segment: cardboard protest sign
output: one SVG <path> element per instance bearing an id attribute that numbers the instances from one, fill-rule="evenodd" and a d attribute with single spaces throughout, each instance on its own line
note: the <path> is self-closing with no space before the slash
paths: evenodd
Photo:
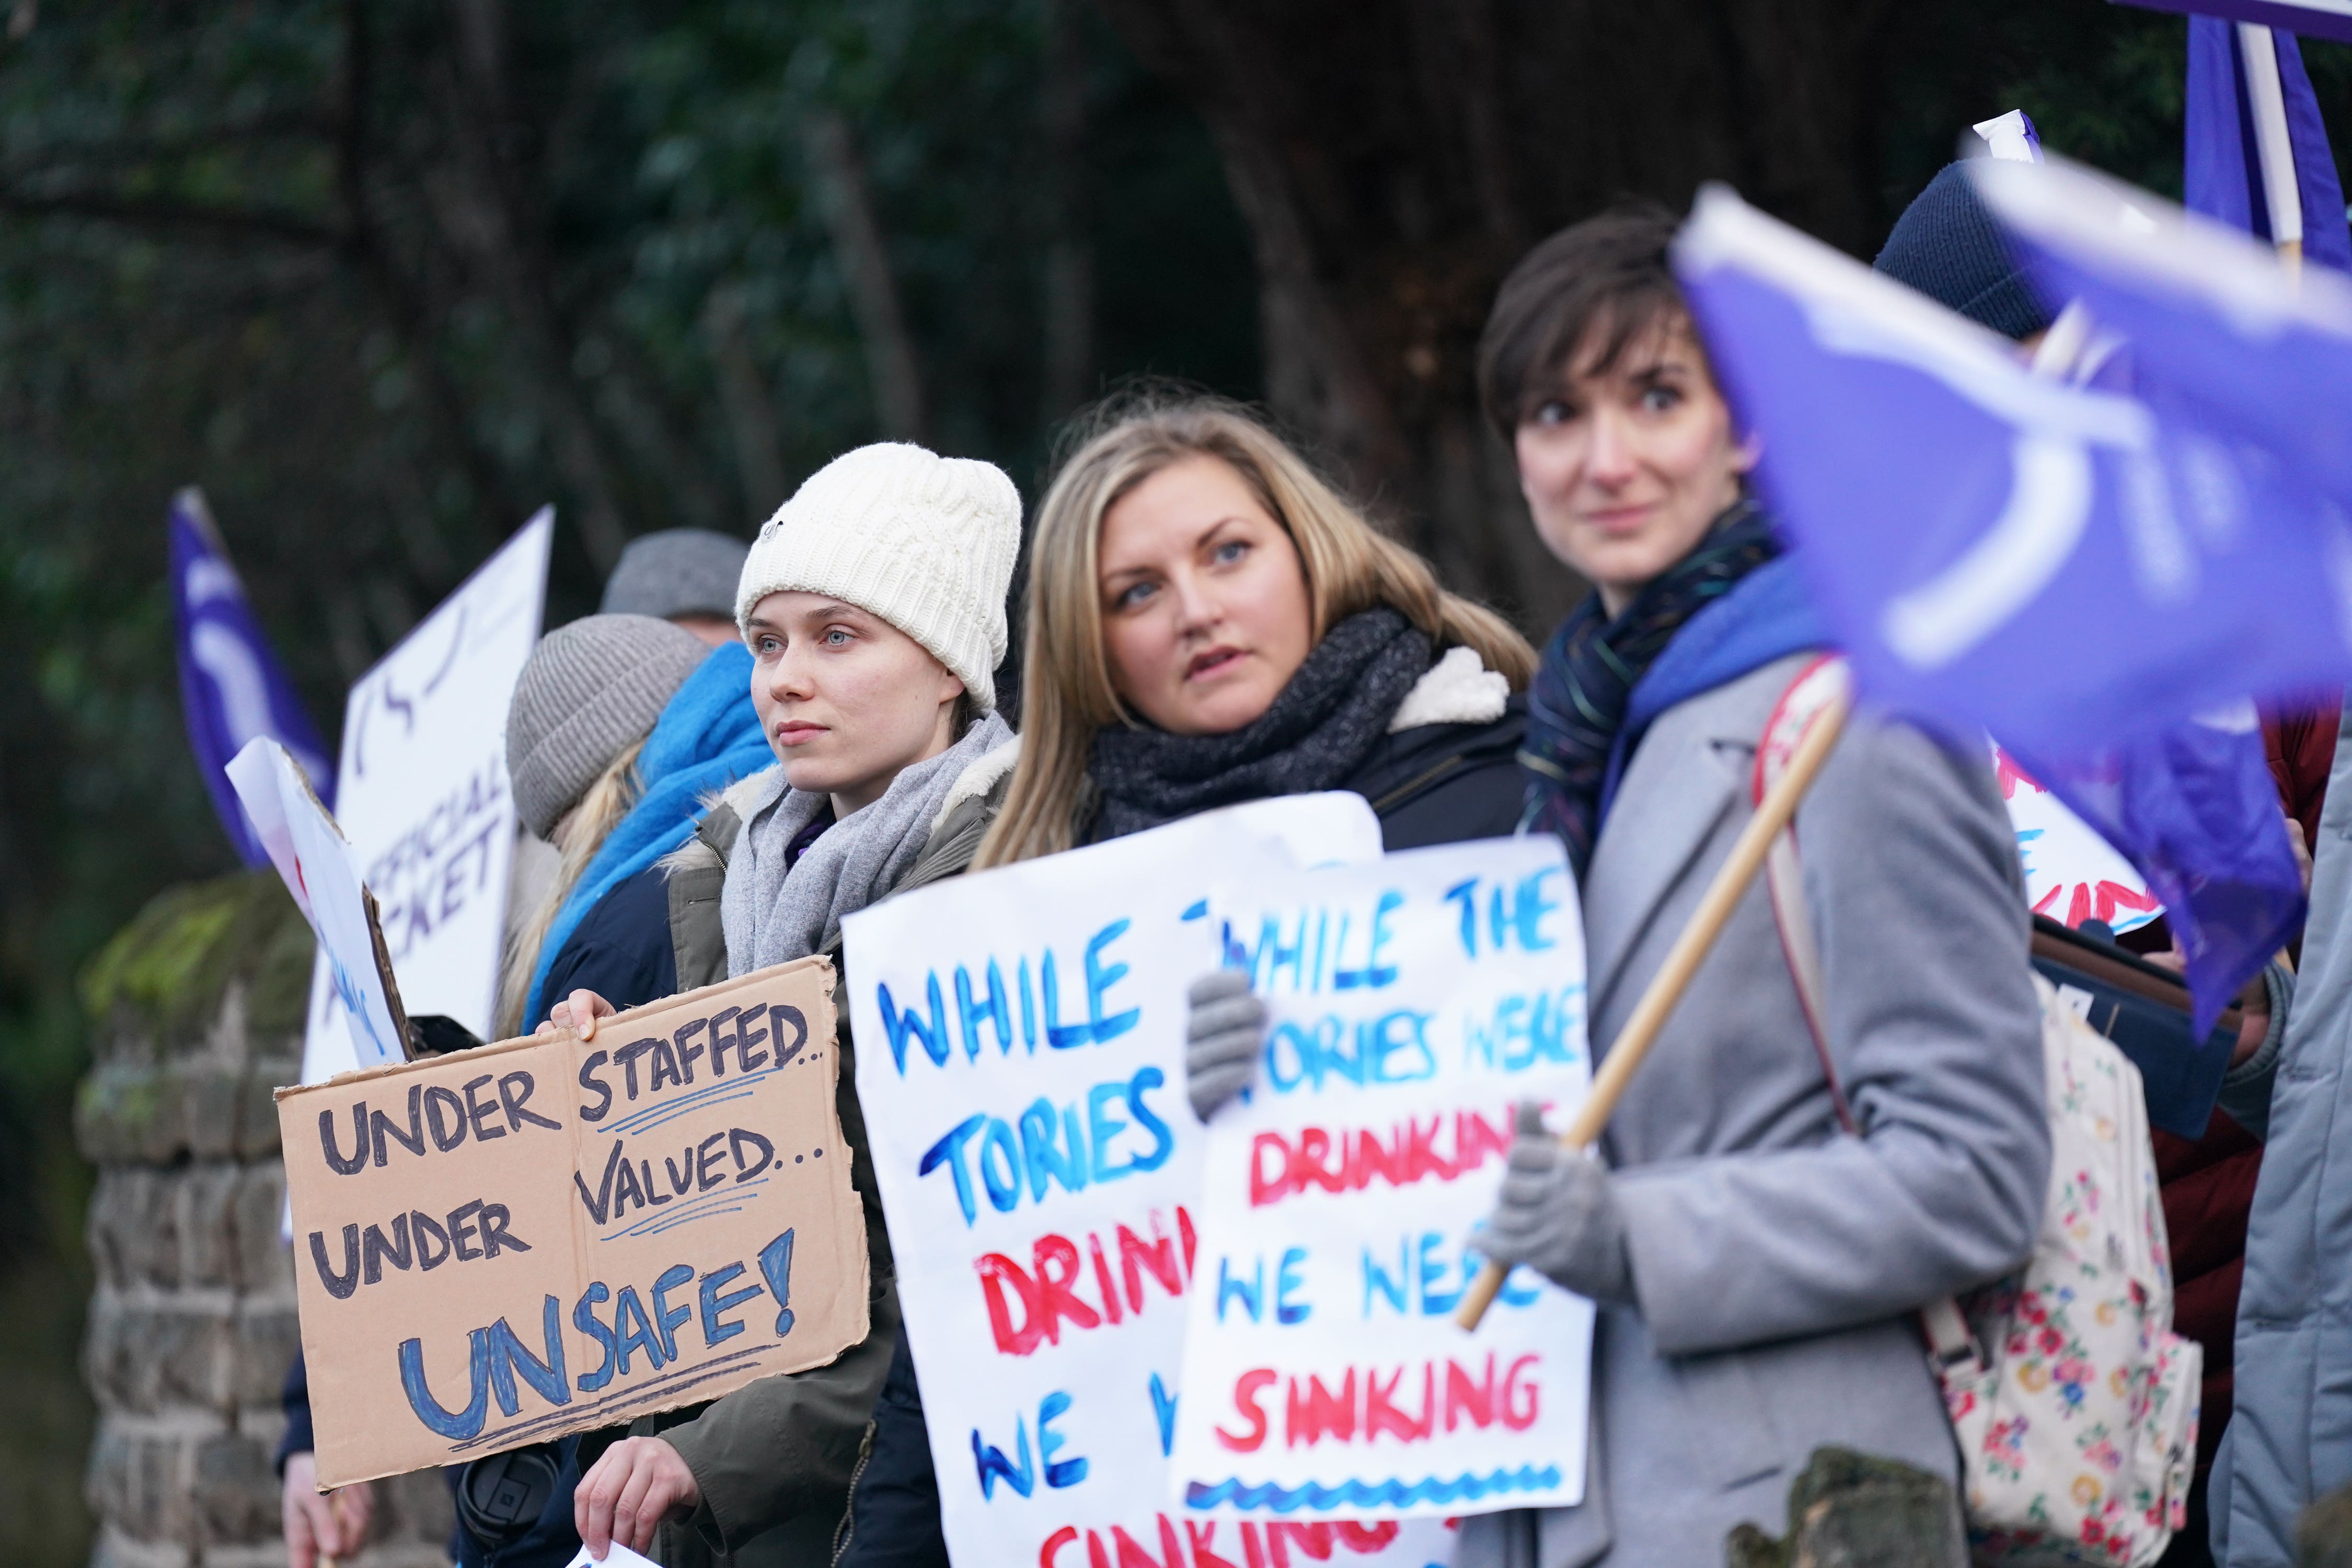
<path id="1" fill-rule="evenodd" d="M 347 702 L 337 780 L 337 816 L 367 884 L 380 901 L 387 950 L 406 1006 L 413 1013 L 446 1015 L 485 1039 L 496 1035 L 493 1012 L 517 824 L 503 753 L 507 712 L 515 684 L 539 637 L 553 512 L 544 508 L 352 688 Z M 362 1063 L 352 1056 L 340 998 L 323 952 L 312 976 L 302 1079 L 316 1083 Z"/>
<path id="2" fill-rule="evenodd" d="M 825 1364 L 868 1332 L 864 1223 L 836 1112 L 831 963 L 813 957 L 674 997 L 604 1020 L 593 1043 L 557 1032 L 278 1092 L 291 1208 L 298 1292 L 322 1488 L 450 1462 L 716 1397 L 759 1377 Z"/>
<path id="3" fill-rule="evenodd" d="M 1203 1179 L 1198 1285 L 1189 1302 L 1173 1470 L 1187 1517 L 1345 1519 L 1572 1505 L 1583 1497 L 1592 1307 L 1520 1270 L 1475 1337 L 1456 1328 L 1452 1313 L 1483 1262 L 1465 1243 L 1494 1205 L 1520 1100 L 1540 1100 L 1555 1120 L 1573 1111 L 1589 1088 L 1582 940 L 1577 894 L 1558 840 L 1547 836 L 1420 849 L 1364 865 L 1252 879 L 1214 900 L 1229 965 L 1247 970 L 1273 1013 L 1257 1084 L 1211 1125 Z"/>
<path id="4" fill-rule="evenodd" d="M 902 1305 L 922 1388 L 947 1542 L 956 1568 L 1101 1568 L 1146 1557 L 1164 1568 L 1266 1563 L 1269 1544 L 1260 1527 L 1189 1521 L 1171 1504 L 1166 1456 L 1178 1410 L 1183 1299 L 1199 1263 L 1199 1174 L 1204 1135 L 1185 1098 L 1182 1045 L 1188 985 L 1217 962 L 1205 897 L 1215 879 L 1378 856 L 1379 825 L 1360 797 L 1342 795 L 1272 800 L 1216 812 L 1107 844 L 954 879 L 875 905 L 844 922 L 861 1099 L 894 1241 Z M 1449 1556 L 1442 1525 L 1315 1526 L 1301 1548 L 1315 1557 L 1418 1568 Z"/>
<path id="5" fill-rule="evenodd" d="M 1992 759 L 2014 831 L 2032 910 L 2074 928 L 2092 919 L 2105 921 L 2117 935 L 2147 925 L 2164 913 L 2164 907 L 2129 861 L 1996 744 Z"/>
<path id="6" fill-rule="evenodd" d="M 382 943 L 368 890 L 360 878 L 352 847 L 310 787 L 303 772 L 286 748 L 273 738 L 258 737 L 247 742 L 225 768 L 257 836 L 319 941 L 318 967 L 325 973 L 354 1058 L 371 1068 L 403 1061 L 406 1055 L 406 1020 Z"/>

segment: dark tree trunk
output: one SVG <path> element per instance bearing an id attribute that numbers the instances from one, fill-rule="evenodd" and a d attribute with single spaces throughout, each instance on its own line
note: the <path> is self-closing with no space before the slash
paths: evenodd
<path id="1" fill-rule="evenodd" d="M 1047 0 L 1041 116 L 1044 163 L 1040 181 L 1044 220 L 1044 364 L 1041 422 L 1050 427 L 1086 400 L 1095 385 L 1095 256 L 1089 240 L 1085 175 L 1087 151 L 1087 59 L 1078 0 Z"/>
<path id="2" fill-rule="evenodd" d="M 837 112 L 824 111 L 813 115 L 803 129 L 808 156 L 820 190 L 821 205 L 833 237 L 834 249 L 864 345 L 878 421 L 886 438 L 920 443 L 928 439 L 928 410 L 918 351 L 907 317 L 889 250 L 877 212 L 862 152 L 846 120 Z"/>
<path id="3" fill-rule="evenodd" d="M 1255 237 L 1268 392 L 1276 410 L 1454 584 L 1509 609 L 1530 631 L 1549 628 L 1579 590 L 1529 530 L 1507 452 L 1478 416 L 1473 374 L 1475 342 L 1499 279 L 1535 240 L 1627 195 L 1684 206 L 1703 179 L 1727 179 L 1752 200 L 1840 246 L 1861 250 L 1874 237 L 1874 55 L 1890 7 L 1883 0 L 1100 0 L 1130 46 L 1200 109 L 1221 149 L 1232 191 Z"/>
<path id="4" fill-rule="evenodd" d="M 746 310 L 740 287 L 724 281 L 709 290 L 701 320 L 713 361 L 721 406 L 727 419 L 736 458 L 746 520 L 755 523 L 765 520 L 789 495 L 779 417 L 746 336 Z"/>

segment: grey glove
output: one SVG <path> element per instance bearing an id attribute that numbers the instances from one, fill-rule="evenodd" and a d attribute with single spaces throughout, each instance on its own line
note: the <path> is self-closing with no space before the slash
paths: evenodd
<path id="1" fill-rule="evenodd" d="M 1188 1094 L 1197 1116 L 1203 1121 L 1251 1082 L 1269 1016 L 1265 1003 L 1251 993 L 1248 974 L 1223 968 L 1197 979 L 1189 989 L 1186 1058 Z"/>
<path id="2" fill-rule="evenodd" d="M 1523 1101 L 1497 1204 L 1486 1229 L 1473 1237 L 1471 1246 L 1496 1263 L 1528 1266 L 1570 1290 L 1599 1302 L 1630 1304 L 1635 1298 L 1623 1224 L 1607 1170 L 1597 1161 L 1568 1150 L 1544 1130 L 1538 1106 Z"/>

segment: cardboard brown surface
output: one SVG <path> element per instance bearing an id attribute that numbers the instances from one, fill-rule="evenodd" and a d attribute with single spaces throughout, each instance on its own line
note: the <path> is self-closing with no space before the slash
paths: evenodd
<path id="1" fill-rule="evenodd" d="M 444 1464 L 713 1398 L 760 1377 L 825 1364 L 868 1332 L 864 1222 L 836 1111 L 831 963 L 811 957 L 603 1019 L 588 1044 L 563 1031 L 278 1091 L 292 1215 L 298 1295 L 322 1488 Z"/>

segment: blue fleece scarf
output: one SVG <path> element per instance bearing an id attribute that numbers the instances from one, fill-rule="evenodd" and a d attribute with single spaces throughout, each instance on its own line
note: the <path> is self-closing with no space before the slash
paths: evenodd
<path id="1" fill-rule="evenodd" d="M 749 695 L 752 657 L 740 642 L 717 647 L 675 693 L 648 736 L 636 763 L 642 792 L 636 804 L 606 838 L 551 923 L 538 956 L 523 1018 L 525 1030 L 533 1027 L 547 1013 L 541 992 L 554 959 L 589 910 L 626 879 L 637 875 L 687 843 L 702 814 L 703 797 L 776 763 Z"/>
<path id="2" fill-rule="evenodd" d="M 1615 743 L 1620 739 L 1632 690 L 1696 615 L 1731 592 L 1758 567 L 1779 555 L 1781 546 L 1759 505 L 1744 494 L 1717 517 L 1696 546 L 1612 615 L 1596 592 L 1572 611 L 1546 646 L 1528 694 L 1527 722 L 1517 758 L 1528 775 L 1528 824 L 1559 837 L 1574 869 L 1581 875 L 1599 834 L 1601 800 Z"/>
<path id="3" fill-rule="evenodd" d="M 1829 647 L 1832 640 L 1805 586 L 1796 556 L 1783 555 L 1754 569 L 1726 595 L 1692 616 L 1633 689 L 1611 755 L 1599 808 L 1603 822 L 1629 760 L 1650 723 L 1675 705 L 1729 682 L 1789 654 Z"/>

